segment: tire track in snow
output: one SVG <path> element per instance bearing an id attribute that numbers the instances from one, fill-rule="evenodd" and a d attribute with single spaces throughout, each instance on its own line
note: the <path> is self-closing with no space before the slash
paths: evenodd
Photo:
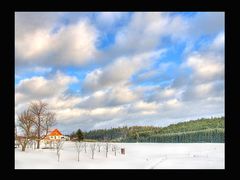
<path id="1" fill-rule="evenodd" d="M 157 165 L 161 163 L 167 159 L 167 158 L 166 154 L 163 158 L 149 168 L 150 169 L 154 169 Z"/>

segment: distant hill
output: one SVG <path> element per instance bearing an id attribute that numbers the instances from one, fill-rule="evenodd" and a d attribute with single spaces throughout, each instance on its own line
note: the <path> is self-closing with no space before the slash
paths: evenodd
<path id="1" fill-rule="evenodd" d="M 158 142 L 171 143 L 169 142 L 176 143 L 184 143 L 207 142 L 215 142 L 224 143 L 224 117 L 219 118 L 213 118 L 193 120 L 170 125 L 166 127 L 144 126 L 121 127 L 108 129 L 103 129 L 95 130 L 87 132 L 84 132 L 84 137 L 88 139 L 92 139 L 100 141 L 126 142 Z"/>

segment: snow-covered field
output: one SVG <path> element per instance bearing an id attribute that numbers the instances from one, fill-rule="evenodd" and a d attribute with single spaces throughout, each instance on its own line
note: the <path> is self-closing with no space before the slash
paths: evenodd
<path id="1" fill-rule="evenodd" d="M 80 161 L 78 162 L 74 142 L 64 142 L 63 149 L 61 152 L 60 161 L 57 161 L 57 157 L 56 150 L 46 149 L 32 150 L 34 149 L 26 149 L 26 152 L 22 152 L 19 148 L 15 148 L 15 169 L 224 169 L 225 160 L 224 155 L 224 149 L 225 145 L 222 143 L 110 143 L 113 144 L 117 144 L 119 148 L 126 148 L 125 149 L 125 155 L 121 154 L 119 149 L 116 156 L 110 147 L 107 159 L 105 155 L 105 148 L 101 146 L 101 153 L 96 148 L 94 159 L 91 159 L 91 154 L 89 146 L 86 154 L 83 149 L 80 154 Z"/>

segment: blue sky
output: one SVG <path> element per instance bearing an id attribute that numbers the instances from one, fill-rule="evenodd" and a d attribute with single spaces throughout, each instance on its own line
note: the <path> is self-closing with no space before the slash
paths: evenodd
<path id="1" fill-rule="evenodd" d="M 70 132 L 78 128 L 85 130 L 123 126 L 142 125 L 164 126 L 182 121 L 204 117 L 224 115 L 224 47 L 225 43 L 224 24 L 224 12 L 218 12 L 90 12 L 15 12 L 15 110 L 16 114 L 24 110 L 29 102 L 41 99 L 49 104 L 49 108 L 57 114 L 57 125 L 63 132 Z"/>

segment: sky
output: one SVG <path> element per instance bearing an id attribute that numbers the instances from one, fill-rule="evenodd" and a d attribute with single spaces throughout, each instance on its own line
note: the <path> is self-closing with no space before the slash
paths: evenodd
<path id="1" fill-rule="evenodd" d="M 49 110 L 55 112 L 57 121 L 56 127 L 67 134 L 80 128 L 85 131 L 106 128 L 141 125 L 162 126 L 198 118 L 216 116 L 224 116 L 224 51 L 225 47 L 224 12 L 15 12 L 15 120 L 20 112 L 26 109 L 30 102 L 41 100 L 48 103 Z"/>

